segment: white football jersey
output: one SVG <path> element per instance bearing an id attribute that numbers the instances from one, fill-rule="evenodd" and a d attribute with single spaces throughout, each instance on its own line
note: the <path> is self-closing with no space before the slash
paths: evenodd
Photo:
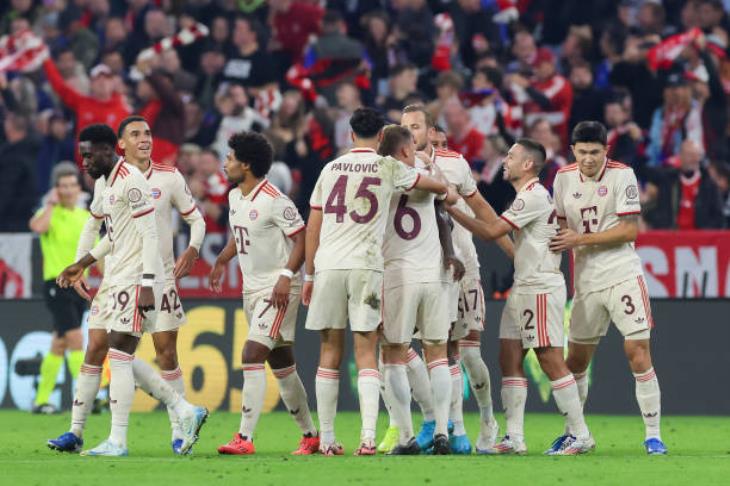
<path id="1" fill-rule="evenodd" d="M 240 268 L 243 276 L 243 290 L 245 294 L 252 293 L 273 288 L 286 265 L 293 247 L 292 237 L 305 229 L 305 225 L 296 207 L 289 198 L 264 179 L 245 197 L 239 188 L 232 189 L 229 194 L 229 223 L 235 239 Z M 301 288 L 301 276 L 299 271 L 292 280 L 292 290 Z"/>
<path id="2" fill-rule="evenodd" d="M 436 196 L 432 193 L 415 189 L 407 193 L 400 191 L 395 192 L 391 198 L 388 221 L 385 233 L 383 252 L 385 269 L 384 278 L 384 288 L 392 288 L 411 283 L 445 282 L 446 276 L 442 263 L 443 256 L 440 243 L 434 203 Z M 428 169 L 416 169 L 426 175 L 432 175 Z"/>
<path id="3" fill-rule="evenodd" d="M 455 186 L 457 192 L 464 198 L 472 197 L 477 191 L 476 183 L 472 175 L 470 166 L 461 154 L 451 150 L 432 150 L 431 161 L 439 168 L 451 186 Z M 478 279 L 480 274 L 479 269 L 480 267 L 472 233 L 454 221 L 454 227 L 452 234 L 455 256 L 461 260 L 466 270 L 465 279 Z M 454 206 L 470 216 L 474 215 L 470 208 L 462 198 Z"/>
<path id="4" fill-rule="evenodd" d="M 312 209 L 323 210 L 323 217 L 319 246 L 315 258 L 315 267 L 317 271 L 335 269 L 365 269 L 384 271 L 382 249 L 391 196 L 395 190 L 411 190 L 417 182 L 419 175 L 416 170 L 391 157 L 382 157 L 370 148 L 355 148 L 326 165 L 320 175 L 310 199 Z"/>
<path id="5" fill-rule="evenodd" d="M 161 257 L 164 265 L 165 277 L 168 281 L 174 279 L 173 273 L 175 264 L 173 249 L 173 219 L 172 208 L 176 208 L 182 217 L 190 216 L 197 211 L 196 203 L 181 173 L 174 167 L 157 164 L 153 162 L 144 174 L 150 187 L 151 200 L 155 208 L 155 215 L 157 226 Z"/>
<path id="6" fill-rule="evenodd" d="M 559 228 L 555 208 L 550 194 L 539 182 L 537 177 L 526 183 L 517 194 L 512 204 L 500 217 L 512 226 L 515 231 L 514 280 L 513 292 L 531 294 L 546 293 L 557 287 L 564 287 L 565 281 L 560 269 L 561 254 L 550 251 L 549 246 L 551 238 L 555 236 Z"/>
<path id="7" fill-rule="evenodd" d="M 162 262 L 159 255 L 154 207 L 151 201 L 150 188 L 141 172 L 136 168 L 120 159 L 112 170 L 109 181 L 102 194 L 102 205 L 107 234 L 111 249 L 105 260 L 105 279 L 111 285 L 132 285 L 139 284 L 143 273 L 153 273 L 157 282 L 164 279 Z M 153 235 L 155 244 L 154 258 L 146 259 L 143 253 L 143 236 Z"/>
<path id="8" fill-rule="evenodd" d="M 565 219 L 569 228 L 581 234 L 601 232 L 614 227 L 619 223 L 621 216 L 639 215 L 641 210 L 637 180 L 633 170 L 626 165 L 607 159 L 603 166 L 594 178 L 586 178 L 580 171 L 577 164 L 571 164 L 559 170 L 554 181 L 554 197 L 558 218 Z M 577 291 L 583 293 L 604 289 L 643 273 L 641 263 L 632 243 L 623 243 L 618 245 L 581 246 L 573 250 L 575 261 L 574 284 Z"/>

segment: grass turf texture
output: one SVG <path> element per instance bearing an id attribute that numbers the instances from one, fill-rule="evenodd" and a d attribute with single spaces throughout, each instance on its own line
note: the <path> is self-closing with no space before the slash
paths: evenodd
<path id="1" fill-rule="evenodd" d="M 70 415 L 36 416 L 16 411 L 1 411 L 0 484 L 49 486 L 53 484 L 74 485 L 100 484 L 167 484 L 175 486 L 190 484 L 316 485 L 363 484 L 462 484 L 503 481 L 507 484 L 611 484 L 725 484 L 730 467 L 730 417 L 663 417 L 663 432 L 671 455 L 666 457 L 647 457 L 642 446 L 643 426 L 639 417 L 589 416 L 588 422 L 597 441 L 597 450 L 589 455 L 578 457 L 546 457 L 541 454 L 562 428 L 562 420 L 558 415 L 534 414 L 526 416 L 526 430 L 529 455 L 525 457 L 444 456 L 396 457 L 352 457 L 359 435 L 359 416 L 354 413 L 338 414 L 336 426 L 347 455 L 343 457 L 296 457 L 289 454 L 297 445 L 300 436 L 291 418 L 285 412 L 262 415 L 256 440 L 257 454 L 251 457 L 219 456 L 215 447 L 229 440 L 238 429 L 239 414 L 215 413 L 209 418 L 192 457 L 174 457 L 170 451 L 168 418 L 165 413 L 133 414 L 130 420 L 130 456 L 126 458 L 94 458 L 56 453 L 45 446 L 46 440 L 67 430 Z M 85 439 L 86 448 L 96 446 L 108 433 L 110 415 L 90 417 Z M 466 414 L 466 426 L 473 441 L 478 430 L 478 415 Z M 385 417 L 380 415 L 379 436 L 385 432 Z"/>

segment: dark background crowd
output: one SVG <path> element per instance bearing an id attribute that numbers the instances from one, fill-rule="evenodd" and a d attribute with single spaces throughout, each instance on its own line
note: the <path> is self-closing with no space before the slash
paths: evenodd
<path id="1" fill-rule="evenodd" d="M 87 124 L 101 122 L 116 126 L 127 114 L 138 113 L 149 119 L 155 139 L 154 160 L 177 166 L 184 174 L 205 215 L 209 231 L 225 231 L 227 183 L 221 169 L 230 134 L 243 130 L 261 130 L 273 144 L 277 162 L 268 176 L 306 212 L 308 197 L 323 165 L 350 147 L 348 116 L 361 105 L 376 106 L 395 124 L 406 104 L 424 103 L 447 134 L 449 147 L 467 157 L 479 187 L 498 212 L 503 210 L 515 194 L 502 178 L 501 159 L 516 136 L 531 136 L 546 146 L 550 160 L 542 179 L 549 189 L 557 169 L 570 162 L 569 132 L 579 120 L 598 119 L 609 127 L 610 157 L 632 166 L 640 179 L 644 229 L 722 229 L 730 223 L 730 151 L 728 97 L 730 92 L 729 1 L 713 0 L 269 0 L 7 0 L 0 4 L 0 36 L 31 30 L 44 40 L 51 55 L 36 68 L 0 72 L 2 130 L 0 130 L 0 232 L 27 231 L 29 218 L 49 191 L 51 169 L 61 161 L 76 160 L 74 136 Z M 202 23 L 210 33 L 194 42 L 148 56 L 139 54 L 164 38 Z"/>

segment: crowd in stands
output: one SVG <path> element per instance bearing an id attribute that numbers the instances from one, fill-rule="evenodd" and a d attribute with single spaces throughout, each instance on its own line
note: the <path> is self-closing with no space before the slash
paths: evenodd
<path id="1" fill-rule="evenodd" d="M 424 103 L 446 135 L 449 148 L 465 155 L 482 192 L 499 213 L 508 206 L 515 192 L 502 178 L 501 159 L 517 136 L 527 135 L 546 145 L 549 161 L 542 178 L 549 189 L 557 170 L 571 162 L 570 131 L 581 120 L 596 119 L 609 126 L 610 157 L 632 166 L 640 179 L 644 229 L 720 229 L 730 225 L 730 124 L 728 98 L 730 91 L 729 0 L 158 0 L 8 0 L 0 4 L 0 31 L 6 46 L 24 32 L 33 31 L 47 47 L 33 67 L 0 68 L 0 175 L 0 232 L 27 231 L 30 216 L 48 191 L 52 168 L 63 161 L 76 160 L 74 136 L 87 124 L 103 122 L 114 127 L 133 112 L 149 119 L 155 139 L 153 159 L 177 167 L 186 176 L 206 218 L 209 231 L 226 231 L 227 182 L 221 170 L 230 134 L 246 129 L 263 132 L 274 146 L 276 161 L 269 178 L 292 197 L 305 215 L 309 195 L 323 165 L 350 147 L 349 116 L 360 105 L 376 106 L 395 124 L 406 104 Z M 192 42 L 142 53 L 184 29 L 198 32 L 200 23 L 209 31 Z"/>

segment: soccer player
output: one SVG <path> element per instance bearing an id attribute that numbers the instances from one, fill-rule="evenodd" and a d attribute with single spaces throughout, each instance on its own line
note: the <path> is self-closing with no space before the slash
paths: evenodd
<path id="1" fill-rule="evenodd" d="M 650 334 L 654 324 L 641 263 L 633 245 L 638 232 L 638 216 L 641 210 L 636 176 L 631 168 L 607 158 L 607 135 L 605 127 L 600 122 L 586 121 L 577 124 L 572 133 L 572 150 L 577 162 L 559 170 L 554 185 L 555 202 L 562 231 L 552 239 L 551 247 L 553 251 L 573 250 L 575 262 L 574 284 L 575 290 L 570 327 L 567 364 L 575 376 L 583 404 L 588 394 L 587 369 L 600 338 L 606 334 L 611 321 L 624 337 L 624 350 L 636 382 L 636 396 L 645 425 L 645 449 L 649 455 L 668 453 L 660 434 L 661 395 L 657 376 L 652 364 L 650 349 Z M 567 433 L 555 443 L 567 438 Z"/>
<path id="2" fill-rule="evenodd" d="M 458 344 L 453 363 L 450 368 L 452 375 L 452 403 L 450 416 L 455 426 L 450 440 L 453 452 L 468 454 L 472 449 L 464 428 L 462 410 L 462 380 L 459 356 L 461 356 L 480 410 L 480 432 L 476 444 L 477 452 L 485 451 L 493 446 L 498 435 L 498 426 L 493 414 L 489 372 L 481 356 L 480 340 L 484 317 L 484 298 L 480 279 L 478 258 L 471 233 L 457 223 L 452 233 L 456 255 L 466 266 L 466 274 L 460 283 L 454 283 L 451 291 L 452 297 L 450 322 L 455 322 L 450 339 Z M 423 151 L 440 170 L 462 198 L 457 205 L 460 209 L 473 211 L 479 219 L 492 222 L 498 219 L 495 212 L 478 192 L 468 164 L 459 153 L 433 148 L 432 143 L 436 136 L 433 119 L 423 105 L 416 104 L 405 107 L 401 120 L 401 125 L 408 128 L 414 136 L 418 150 Z M 430 447 L 428 436 L 432 436 L 433 423 L 425 420 L 418 438 L 424 448 Z M 514 246 L 507 235 L 496 241 L 511 258 Z M 421 386 L 418 381 L 410 381 L 416 397 L 415 388 Z"/>
<path id="3" fill-rule="evenodd" d="M 383 264 L 382 247 L 391 195 L 396 191 L 417 188 L 436 193 L 448 193 L 447 185 L 430 177 L 419 174 L 415 170 L 390 157 L 381 157 L 376 151 L 384 122 L 382 115 L 369 108 L 355 110 L 350 120 L 354 149 L 324 166 L 310 200 L 311 211 L 306 233 L 306 272 L 302 295 L 303 304 L 310 306 L 306 324 L 307 329 L 320 331 L 321 341 L 320 359 L 316 382 L 317 407 L 320 424 L 320 451 L 327 456 L 344 454 L 342 446 L 335 441 L 334 420 L 336 413 L 339 385 L 339 370 L 344 348 L 345 328 L 349 319 L 353 336 L 355 360 L 358 370 L 358 390 L 362 422 L 361 441 L 355 455 L 373 455 L 377 452 L 374 444 L 379 402 L 379 374 L 377 370 L 376 349 L 382 304 Z"/>
<path id="4" fill-rule="evenodd" d="M 163 282 L 160 277 L 163 273 L 154 212 L 149 186 L 141 172 L 121 159 L 115 163 L 113 154 L 116 137 L 103 126 L 98 125 L 85 129 L 81 142 L 83 161 L 89 175 L 96 179 L 103 177 L 106 182 L 100 197 L 107 233 L 100 243 L 79 261 L 65 269 L 58 278 L 59 286 L 66 287 L 78 281 L 87 267 L 106 254 L 105 271 L 108 296 L 107 301 L 99 304 L 98 312 L 104 315 L 109 331 L 108 340 L 111 376 L 110 387 L 110 406 L 112 414 L 112 426 L 109 438 L 93 449 L 82 452 L 82 455 L 126 456 L 128 452 L 126 443 L 128 420 L 135 389 L 133 366 L 134 354 L 142 331 L 154 329 L 157 311 L 160 307 Z M 207 410 L 187 403 L 174 389 L 157 377 L 152 395 L 163 397 L 165 403 L 173 407 L 181 423 L 183 441 L 180 450 L 185 454 L 197 440 L 199 430 L 207 417 Z"/>
<path id="5" fill-rule="evenodd" d="M 272 147 L 264 137 L 254 132 L 244 132 L 231 136 L 228 143 L 230 148 L 224 168 L 229 181 L 237 186 L 229 192 L 229 222 L 233 235 L 218 257 L 210 275 L 210 287 L 219 293 L 221 280 L 227 263 L 237 254 L 244 280 L 243 303 L 249 326 L 249 333 L 242 352 L 243 372 L 242 413 L 239 431 L 230 442 L 217 448 L 220 454 L 250 455 L 255 453 L 253 436 L 264 402 L 266 386 L 264 363 L 268 361 L 278 382 L 282 400 L 302 431 L 303 436 L 294 455 L 310 455 L 319 451 L 319 438 L 310 413 L 305 389 L 297 372 L 292 348 L 294 341 L 301 289 L 301 275 L 299 271 L 304 260 L 304 222 L 292 201 L 273 186 L 265 177 L 271 166 L 273 155 Z"/>
<path id="6" fill-rule="evenodd" d="M 576 383 L 563 358 L 563 315 L 566 298 L 565 281 L 560 269 L 560 255 L 549 251 L 550 239 L 559 228 L 553 203 L 548 191 L 539 183 L 538 175 L 544 166 L 546 158 L 544 146 L 530 139 L 521 138 L 511 147 L 504 160 L 505 179 L 511 183 L 517 192 L 514 202 L 496 221 L 486 223 L 465 214 L 457 208 L 450 209 L 453 216 L 462 225 L 484 239 L 492 240 L 515 231 L 514 284 L 504 308 L 500 328 L 500 364 L 503 377 L 502 386 L 502 397 L 507 423 L 507 433 L 501 442 L 488 450 L 488 454 L 525 454 L 527 450 L 524 440 L 524 410 L 527 394 L 527 383 L 522 362 L 528 350 L 533 349 L 543 370 L 551 381 L 555 401 L 575 437 L 558 450 L 547 452 L 563 455 L 576 455 L 591 451 L 596 446 L 585 423 Z"/>
<path id="7" fill-rule="evenodd" d="M 446 284 L 450 279 L 445 270 L 452 267 L 456 270 L 460 264 L 452 254 L 442 257 L 434 194 L 429 192 L 414 190 L 407 194 L 397 192 L 392 195 L 383 248 L 384 264 L 383 331 L 384 343 L 382 347 L 385 389 L 384 398 L 388 397 L 387 404 L 399 429 L 399 442 L 388 454 L 395 455 L 421 454 L 421 449 L 414 436 L 410 409 L 411 395 L 406 368 L 408 350 L 414 333 L 418 328 L 428 364 L 434 406 L 436 426 L 433 447 L 433 454 L 450 454 L 447 427 L 450 399 L 448 391 L 451 387 L 446 348 L 450 325 Z M 385 128 L 378 153 L 385 156 L 391 156 L 412 167 L 416 166 L 416 148 L 410 131 L 404 127 L 393 125 Z M 436 176 L 433 166 L 429 171 L 420 168 L 420 173 Z M 448 222 L 443 232 L 450 241 Z"/>

